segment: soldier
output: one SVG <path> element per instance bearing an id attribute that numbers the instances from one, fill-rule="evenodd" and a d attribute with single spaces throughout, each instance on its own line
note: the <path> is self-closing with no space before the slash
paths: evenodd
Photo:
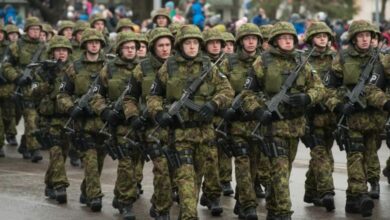
<path id="1" fill-rule="evenodd" d="M 0 80 L 0 97 L 1 99 L 0 104 L 1 104 L 0 113 L 0 157 L 5 157 L 4 149 L 3 148 L 5 132 L 4 129 L 4 124 L 5 120 L 3 114 L 3 110 L 4 111 L 3 107 L 5 103 L 2 96 L 6 96 L 5 95 L 1 89 L 3 85 L 8 81 L 4 78 L 3 69 L 4 68 L 0 69 L 1 73 Z M 8 52 L 7 50 L 8 46 L 8 42 L 6 40 L 6 32 L 3 27 L 4 26 L 0 25 L 0 52 L 1 62 L 3 62 L 5 55 L 6 57 Z M 8 143 L 8 138 L 7 141 Z"/>
<path id="2" fill-rule="evenodd" d="M 253 142 L 248 132 L 254 128 L 254 122 L 249 122 L 251 118 L 245 117 L 237 117 L 241 113 L 228 108 L 223 118 L 231 124 L 226 129 L 229 136 L 233 136 L 230 144 L 232 153 L 234 157 L 235 171 L 237 183 L 235 196 L 236 202 L 234 209 L 235 214 L 244 219 L 257 219 L 256 208 L 257 205 L 253 182 L 255 175 L 255 168 L 254 164 L 258 153 L 257 143 Z M 257 26 L 251 23 L 242 25 L 237 31 L 236 36 L 236 53 L 231 55 L 222 63 L 221 68 L 222 72 L 225 72 L 236 94 L 241 93 L 246 77 L 253 72 L 252 66 L 254 61 L 260 54 L 259 46 L 262 41 L 262 36 Z"/>
<path id="3" fill-rule="evenodd" d="M 325 106 L 323 100 L 318 105 L 311 107 L 306 114 L 308 123 L 305 135 L 301 140 L 311 151 L 311 159 L 309 164 L 309 168 L 306 174 L 304 202 L 324 206 L 329 212 L 335 208 L 334 201 L 334 187 L 332 175 L 333 169 L 333 157 L 331 149 L 334 141 L 332 133 L 336 127 L 336 117 Z M 314 46 L 315 50 L 311 55 L 309 62 L 314 70 L 318 73 L 321 79 L 325 79 L 325 75 L 330 71 L 335 54 L 330 48 L 330 44 L 333 40 L 332 30 L 323 22 L 313 22 L 306 31 L 305 41 L 310 51 Z M 326 87 L 327 82 L 324 82 Z M 325 93 L 329 94 L 330 92 Z"/>
<path id="4" fill-rule="evenodd" d="M 19 30 L 19 29 L 16 25 L 12 24 L 9 24 L 5 26 L 6 36 L 7 36 L 7 40 L 11 42 L 16 42 L 19 38 L 21 36 Z"/>
<path id="5" fill-rule="evenodd" d="M 253 62 L 254 74 L 249 76 L 246 81 L 242 94 L 244 101 L 243 105 L 246 112 L 251 112 L 254 118 L 260 122 L 262 126 L 267 128 L 262 129 L 264 136 L 263 149 L 273 149 L 267 156 L 269 157 L 271 169 L 271 176 L 269 188 L 269 194 L 266 198 L 267 220 L 282 219 L 291 219 L 291 205 L 289 187 L 289 179 L 293 161 L 297 151 L 299 137 L 304 134 L 305 124 L 304 112 L 307 106 L 316 103 L 321 100 L 324 92 L 324 88 L 319 77 L 311 72 L 308 65 L 303 63 L 303 56 L 295 48 L 298 42 L 296 31 L 291 23 L 283 22 L 279 22 L 274 25 L 269 41 L 271 49 L 260 56 Z M 287 77 L 297 65 L 304 65 L 301 71 L 297 73 L 297 78 L 288 90 L 287 96 L 284 102 L 279 108 L 284 119 L 279 118 L 276 112 L 270 112 L 266 106 L 264 108 L 264 101 L 271 99 L 273 96 L 279 92 Z"/>
<path id="6" fill-rule="evenodd" d="M 273 29 L 273 25 L 269 24 L 270 25 L 263 25 L 259 27 L 260 30 L 263 36 L 263 42 L 261 46 L 263 50 L 263 51 L 267 51 L 269 48 L 269 43 L 268 43 L 272 29 Z"/>
<path id="7" fill-rule="evenodd" d="M 372 158 L 377 157 L 378 136 L 384 128 L 385 115 L 383 114 L 382 110 L 390 111 L 390 102 L 386 102 L 387 100 L 382 90 L 383 82 L 383 74 L 390 74 L 383 71 L 383 64 L 382 54 L 379 55 L 379 59 L 374 65 L 375 71 L 370 79 L 365 81 L 364 95 L 359 94 L 364 103 L 368 103 L 366 108 L 356 103 L 346 102 L 345 92 L 353 89 L 361 78 L 362 71 L 372 56 L 372 52 L 370 44 L 372 36 L 375 34 L 375 30 L 369 22 L 362 20 L 357 20 L 352 23 L 349 29 L 348 34 L 349 47 L 339 52 L 334 61 L 331 74 L 329 76 L 329 82 L 333 82 L 332 87 L 336 87 L 339 95 L 331 98 L 326 102 L 327 106 L 333 111 L 346 118 L 345 125 L 349 128 L 345 135 L 343 141 L 339 139 L 338 144 L 346 145 L 348 179 L 347 198 L 345 209 L 346 213 L 359 213 L 364 217 L 372 215 L 372 211 L 374 204 L 367 192 L 367 182 L 369 175 L 366 168 L 368 158 Z"/>
<path id="8" fill-rule="evenodd" d="M 60 204 L 67 202 L 66 188 L 70 185 L 66 175 L 65 164 L 69 146 L 63 127 L 68 115 L 64 112 L 59 112 L 56 101 L 56 97 L 59 92 L 60 83 L 69 68 L 71 67 L 70 56 L 72 48 L 69 40 L 62 36 L 55 36 L 50 41 L 48 47 L 48 58 L 58 60 L 59 63 L 43 65 L 34 75 L 34 83 L 33 96 L 39 98 L 40 102 L 38 106 L 39 119 L 39 129 L 35 132 L 40 138 L 42 146 L 46 145 L 49 150 L 49 163 L 45 177 L 45 195 L 51 199 L 55 199 Z"/>
<path id="9" fill-rule="evenodd" d="M 72 35 L 73 35 L 72 46 L 73 50 L 72 55 L 71 57 L 73 61 L 78 60 L 81 56 L 83 52 L 83 51 L 80 46 L 81 41 L 82 33 L 85 29 L 89 27 L 89 23 L 84 21 L 78 20 L 75 24 Z"/>
<path id="10" fill-rule="evenodd" d="M 235 50 L 235 39 L 232 33 L 228 32 L 223 32 L 222 35 L 224 39 L 225 43 L 225 47 L 223 49 L 224 53 L 229 54 L 233 54 Z"/>
<path id="11" fill-rule="evenodd" d="M 47 42 L 55 35 L 52 27 L 50 24 L 45 23 L 41 26 L 43 27 L 41 32 L 40 33 L 40 41 L 45 43 Z"/>
<path id="12" fill-rule="evenodd" d="M 137 36 L 138 34 L 140 44 L 140 48 L 137 52 L 137 55 L 140 60 L 141 60 L 147 57 L 148 49 L 148 38 L 146 34 L 144 33 L 139 34 L 138 32 Z"/>
<path id="13" fill-rule="evenodd" d="M 171 23 L 172 22 L 170 16 L 169 17 L 169 12 L 168 10 L 164 8 L 159 8 L 154 14 L 152 18 L 152 21 L 156 27 L 164 27 L 168 28 L 168 27 Z"/>
<path id="14" fill-rule="evenodd" d="M 130 19 L 126 18 L 123 18 L 119 20 L 116 27 L 116 33 L 119 33 L 123 31 L 129 31 L 134 32 L 134 27 L 133 29 L 134 24 Z"/>
<path id="15" fill-rule="evenodd" d="M 95 95 L 91 102 L 92 109 L 96 114 L 101 116 L 102 120 L 106 122 L 109 132 L 114 136 L 111 143 L 123 151 L 123 155 L 118 156 L 117 180 L 115 184 L 113 206 L 119 210 L 124 220 L 132 220 L 136 218 L 132 210 L 132 206 L 137 197 L 135 173 L 136 163 L 139 153 L 129 148 L 123 138 L 127 132 L 127 123 L 123 110 L 125 106 L 119 106 L 119 110 L 111 107 L 121 95 L 126 88 L 126 86 L 131 78 L 132 73 L 137 63 L 136 51 L 139 45 L 137 36 L 132 32 L 122 32 L 118 34 L 115 45 L 117 57 L 106 65 L 100 73 L 100 79 L 97 86 L 100 92 Z"/>
<path id="16" fill-rule="evenodd" d="M 179 29 L 181 28 L 182 24 L 176 22 L 172 22 L 169 26 L 170 27 L 168 27 L 173 36 L 175 37 Z"/>
<path id="17" fill-rule="evenodd" d="M 24 29 L 26 35 L 22 36 L 18 41 L 11 44 L 10 47 L 10 59 L 4 65 L 4 76 L 9 82 L 7 94 L 11 94 L 8 96 L 11 97 L 14 90 L 14 82 L 18 87 L 16 92 L 22 96 L 19 100 L 22 106 L 22 111 L 25 124 L 25 145 L 21 144 L 18 151 L 23 154 L 23 158 L 30 159 L 35 163 L 43 159 L 39 149 L 40 147 L 37 141 L 33 135 L 33 131 L 36 130 L 36 124 L 38 117 L 36 110 L 37 100 L 31 96 L 31 77 L 22 75 L 29 70 L 24 71 L 27 65 L 32 61 L 36 62 L 40 60 L 45 49 L 45 45 L 39 41 L 40 33 L 42 29 L 42 23 L 37 17 L 29 17 L 26 21 Z M 22 141 L 23 143 L 23 136 Z"/>
<path id="18" fill-rule="evenodd" d="M 231 159 L 225 154 L 221 148 L 223 146 L 217 146 L 217 155 L 211 154 L 210 153 L 210 157 L 215 156 L 218 158 L 212 158 L 213 161 L 218 161 L 218 165 L 220 168 L 216 169 L 213 163 L 208 164 L 207 165 L 208 161 L 206 161 L 206 172 L 202 187 L 203 192 L 201 196 L 200 203 L 203 206 L 207 206 L 213 216 L 219 216 L 223 211 L 223 210 L 219 203 L 221 199 L 216 195 L 221 195 L 221 185 L 224 195 L 230 195 L 234 193 L 230 184 L 232 171 L 231 168 Z M 219 69 L 220 62 L 216 63 L 223 55 L 222 48 L 224 47 L 225 43 L 221 33 L 215 29 L 209 29 L 203 32 L 203 41 L 204 39 L 203 49 L 206 55 L 209 57 L 211 62 L 215 64 Z M 218 121 L 220 121 L 220 117 L 215 117 L 214 121 L 216 122 L 214 126 L 216 126 Z M 220 177 L 221 170 L 224 178 L 223 181 Z M 220 180 L 220 183 L 215 181 Z M 216 138 L 216 144 L 217 142 L 217 136 Z"/>
<path id="19" fill-rule="evenodd" d="M 143 130 L 144 134 L 144 139 L 152 132 L 152 129 L 155 125 L 147 114 L 146 103 L 146 98 L 149 94 L 151 86 L 159 69 L 160 69 L 164 62 L 170 55 L 174 40 L 173 36 L 167 28 L 155 28 L 149 33 L 150 37 L 149 51 L 151 51 L 150 55 L 145 59 L 136 67 L 132 76 L 134 80 L 132 83 L 132 91 L 131 95 L 127 96 L 125 100 L 126 106 L 125 113 L 127 120 L 131 122 L 131 126 L 135 131 L 139 130 Z M 169 219 L 169 212 L 172 205 L 170 172 L 167 160 L 163 153 L 161 144 L 155 142 L 154 140 L 148 138 L 143 141 L 146 152 L 153 163 L 153 169 L 154 179 L 153 177 L 154 192 L 151 201 L 152 205 L 150 209 L 150 216 L 159 220 Z M 167 132 L 164 130 L 159 133 L 164 144 L 167 142 Z"/>
<path id="20" fill-rule="evenodd" d="M 73 30 L 75 26 L 74 22 L 67 20 L 63 20 L 61 21 L 60 21 L 58 29 L 58 35 L 63 36 L 64 36 L 69 40 L 71 41 L 73 37 Z"/>
<path id="21" fill-rule="evenodd" d="M 103 16 L 103 15 L 98 13 L 93 15 L 89 18 L 90 27 L 95 29 L 102 33 L 104 37 L 106 43 L 104 44 L 106 45 L 105 48 L 103 48 L 104 53 L 110 53 L 113 48 L 112 49 L 112 45 L 109 44 L 109 37 L 108 39 L 109 34 L 107 28 L 107 21 Z"/>
<path id="22" fill-rule="evenodd" d="M 84 168 L 84 178 L 81 187 L 80 204 L 86 204 L 94 212 L 99 212 L 102 207 L 102 200 L 103 194 L 101 189 L 100 178 L 106 153 L 103 147 L 104 137 L 99 132 L 100 128 L 103 127 L 103 123 L 99 116 L 91 111 L 90 107 L 84 109 L 78 106 L 78 104 L 74 104 L 74 99 L 79 98 L 87 92 L 89 87 L 96 78 L 103 67 L 104 63 L 104 58 L 100 50 L 105 46 L 105 40 L 103 34 L 95 29 L 88 28 L 83 32 L 80 47 L 85 50 L 80 59 L 74 62 L 72 68 L 69 69 L 64 77 L 59 94 L 57 98 L 59 103 L 58 106 L 62 112 L 68 112 L 74 124 L 74 129 L 75 133 L 72 136 L 72 143 L 74 147 L 82 152 L 82 156 Z M 99 88 L 93 88 L 93 92 L 98 92 Z"/>
<path id="23" fill-rule="evenodd" d="M 207 160 L 217 168 L 217 161 L 212 161 L 213 156 L 209 154 L 217 155 L 217 150 L 213 143 L 215 137 L 213 127 L 211 120 L 218 110 L 226 108 L 230 103 L 234 93 L 226 77 L 218 71 L 217 67 L 213 66 L 207 57 L 201 56 L 200 47 L 203 41 L 201 32 L 195 25 L 185 25 L 179 30 L 174 45 L 177 51 L 177 53 L 166 61 L 160 69 L 152 86 L 150 96 L 147 100 L 147 104 L 149 111 L 160 127 L 164 128 L 171 126 L 175 139 L 172 143 L 180 162 L 179 166 L 176 170 L 180 201 L 180 220 L 197 219 L 197 203 L 201 181 L 205 171 L 205 164 L 201 161 Z M 200 74 L 206 71 L 208 75 L 200 87 L 196 89 L 195 94 L 190 96 L 200 107 L 199 114 L 185 107 L 181 108 L 179 113 L 183 116 L 182 127 L 175 116 L 170 115 L 164 110 L 163 99 L 167 100 L 166 104 L 170 104 L 180 99 L 183 90 L 196 79 L 200 79 Z M 217 198 L 221 195 L 214 195 Z"/>

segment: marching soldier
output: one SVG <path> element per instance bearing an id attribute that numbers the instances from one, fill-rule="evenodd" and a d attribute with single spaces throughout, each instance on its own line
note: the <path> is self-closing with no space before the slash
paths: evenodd
<path id="1" fill-rule="evenodd" d="M 73 51 L 71 57 L 73 61 L 80 59 L 81 56 L 83 52 L 83 49 L 80 47 L 81 39 L 83 31 L 89 27 L 89 23 L 84 21 L 83 21 L 80 20 L 75 23 L 72 35 L 73 35 L 72 45 Z"/>

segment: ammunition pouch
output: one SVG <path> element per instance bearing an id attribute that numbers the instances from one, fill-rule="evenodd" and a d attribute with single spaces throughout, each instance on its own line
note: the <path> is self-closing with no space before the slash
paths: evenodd
<path id="1" fill-rule="evenodd" d="M 347 153 L 358 152 L 365 152 L 366 150 L 366 149 L 363 142 L 363 138 L 350 138 L 351 145 L 350 143 L 350 145 L 346 147 L 346 151 Z"/>
<path id="2" fill-rule="evenodd" d="M 163 150 L 162 152 L 161 146 L 157 145 L 159 144 L 154 143 L 153 144 L 149 144 L 147 145 L 146 154 L 151 158 L 149 159 L 153 160 L 164 155 Z"/>
<path id="3" fill-rule="evenodd" d="M 288 156 L 287 143 L 283 140 L 265 140 L 265 142 L 263 148 L 263 153 L 270 158 L 274 158 L 282 156 Z"/>
<path id="4" fill-rule="evenodd" d="M 177 152 L 179 157 L 180 162 L 180 166 L 187 164 L 189 165 L 193 165 L 193 150 L 189 149 L 185 149 L 187 150 L 182 150 Z"/>
<path id="5" fill-rule="evenodd" d="M 22 108 L 24 109 L 28 108 L 29 109 L 35 109 L 37 105 L 36 104 L 34 101 L 24 100 L 22 102 Z"/>
<path id="6" fill-rule="evenodd" d="M 246 143 L 238 143 L 233 146 L 235 147 L 232 147 L 232 154 L 234 157 L 247 156 L 249 155 L 249 145 Z"/>

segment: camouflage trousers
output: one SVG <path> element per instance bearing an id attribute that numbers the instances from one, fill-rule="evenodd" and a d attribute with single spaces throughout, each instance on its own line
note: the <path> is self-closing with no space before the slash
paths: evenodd
<path id="1" fill-rule="evenodd" d="M 329 193 L 334 193 L 334 188 L 333 179 L 332 175 L 334 167 L 334 162 L 332 153 L 331 149 L 333 145 L 333 141 L 332 128 L 328 127 L 329 128 L 315 128 L 314 134 L 322 144 L 314 147 L 310 152 L 311 158 L 309 164 L 309 168 L 306 173 L 305 190 L 306 195 L 313 197 L 317 197 L 321 198 L 324 194 Z"/>
<path id="2" fill-rule="evenodd" d="M 101 197 L 103 197 L 103 194 L 101 188 L 100 178 L 106 154 L 105 150 L 102 148 L 101 143 L 94 143 L 94 146 L 91 146 L 88 150 L 84 151 L 82 156 L 84 168 L 84 178 L 81 185 L 81 190 L 82 194 L 86 195 L 87 199 L 91 199 Z"/>
<path id="3" fill-rule="evenodd" d="M 372 163 L 367 161 L 372 160 L 379 161 L 377 153 L 378 148 L 377 147 L 379 138 L 378 137 L 379 132 L 367 132 L 363 133 L 359 131 L 353 130 L 349 130 L 349 136 L 351 140 L 351 146 L 353 149 L 347 151 L 347 160 L 348 182 L 348 187 L 346 192 L 347 196 L 358 196 L 363 193 L 367 193 L 368 189 L 367 182 L 369 175 L 372 179 L 374 175 L 379 181 L 379 177 L 380 168 L 379 163 Z"/>
<path id="4" fill-rule="evenodd" d="M 2 110 L 2 119 L 3 121 L 5 134 L 8 136 L 16 136 L 17 132 L 16 127 L 16 110 L 15 103 L 13 100 L 9 99 L 5 99 L 0 101 L 0 107 Z"/>
<path id="5" fill-rule="evenodd" d="M 1 140 L 0 144 L 1 143 L 0 145 L 0 149 L 2 149 L 4 144 L 3 145 L 4 141 L 4 129 L 3 120 L 0 120 L 0 142 Z M 0 108 L 0 116 L 1 118 L 3 113 L 2 108 Z"/>
<path id="6" fill-rule="evenodd" d="M 136 181 L 138 184 L 142 184 L 141 183 L 143 179 L 143 170 L 145 162 L 145 161 L 141 156 L 137 158 L 136 159 L 136 164 L 135 175 Z"/>
<path id="7" fill-rule="evenodd" d="M 32 150 L 36 150 L 40 148 L 40 146 L 33 134 L 34 131 L 37 130 L 38 116 L 36 109 L 32 108 L 24 108 L 23 111 L 24 122 L 25 128 L 24 134 L 26 138 L 26 142 L 27 150 L 32 151 Z"/>
<path id="8" fill-rule="evenodd" d="M 233 181 L 232 180 L 232 158 L 229 158 L 223 150 L 219 147 L 218 148 L 218 161 L 219 175 L 221 183 L 225 183 Z M 213 169 L 212 167 L 211 169 Z"/>
<path id="9" fill-rule="evenodd" d="M 251 165 L 251 161 L 254 161 L 254 157 L 253 152 L 255 148 L 254 146 L 254 142 L 249 145 L 246 139 L 239 136 L 234 136 L 235 145 L 233 151 L 238 153 L 234 153 L 235 175 L 237 184 L 236 187 L 235 199 L 239 202 L 242 209 L 246 209 L 250 207 L 257 207 L 256 199 L 256 195 L 254 189 L 253 181 L 255 174 L 255 170 Z M 239 152 L 245 151 L 246 148 L 247 153 L 243 154 Z"/>
<path id="10" fill-rule="evenodd" d="M 276 215 L 290 215 L 294 212 L 291 209 L 291 203 L 289 185 L 289 180 L 293 162 L 295 158 L 297 152 L 298 142 L 298 138 L 274 137 L 273 140 L 279 148 L 285 152 L 279 156 L 270 158 L 271 174 L 271 179 L 270 183 L 269 194 L 266 198 L 266 207 L 269 213 Z"/>
<path id="11" fill-rule="evenodd" d="M 256 159 L 256 164 L 254 165 L 256 170 L 256 174 L 254 179 L 254 183 L 255 185 L 260 184 L 264 186 L 265 186 L 269 185 L 270 179 L 270 162 L 268 158 L 263 152 L 258 152 L 260 153 L 256 154 L 257 158 Z"/>
<path id="12" fill-rule="evenodd" d="M 64 187 L 68 187 L 69 183 L 67 178 L 65 164 L 66 159 L 69 148 L 69 142 L 66 136 L 61 131 L 61 127 L 50 127 L 50 133 L 53 139 L 55 138 L 57 140 L 53 142 L 62 144 L 55 144 L 49 148 L 49 153 L 50 157 L 49 160 L 49 164 L 45 176 L 45 184 L 50 187 L 55 188 Z"/>
<path id="13" fill-rule="evenodd" d="M 132 203 L 136 200 L 137 196 L 137 188 L 136 190 L 137 182 L 135 177 L 136 171 L 136 156 L 132 155 L 131 157 L 128 157 L 121 159 L 118 160 L 117 174 L 117 178 L 115 184 L 114 193 L 115 197 L 117 197 L 119 202 L 125 204 Z"/>
<path id="14" fill-rule="evenodd" d="M 213 164 L 213 167 L 217 167 L 218 163 L 217 159 L 217 149 L 215 146 L 209 147 L 207 143 L 201 144 L 183 141 L 179 141 L 175 143 L 175 148 L 178 152 L 180 156 L 184 160 L 193 162 L 182 163 L 180 167 L 176 171 L 176 178 L 180 201 L 180 219 L 184 220 L 191 219 L 197 219 L 197 207 L 199 192 L 203 177 L 208 180 L 215 177 L 215 187 L 207 186 L 211 182 L 206 180 L 204 188 L 211 191 L 203 192 L 212 199 L 220 197 L 221 189 L 219 183 L 218 169 L 208 169 L 211 165 L 209 164 Z"/>
<path id="15" fill-rule="evenodd" d="M 380 178 L 380 171 L 381 173 L 380 167 L 380 163 L 378 155 L 378 150 L 380 149 L 382 142 L 381 135 L 379 134 L 377 135 L 376 135 L 378 139 L 377 138 L 376 144 L 377 144 L 376 148 L 372 147 L 370 147 L 369 151 L 371 151 L 369 154 L 370 159 L 369 157 L 366 161 L 368 163 L 366 164 L 367 170 L 367 181 L 370 182 L 379 182 Z"/>

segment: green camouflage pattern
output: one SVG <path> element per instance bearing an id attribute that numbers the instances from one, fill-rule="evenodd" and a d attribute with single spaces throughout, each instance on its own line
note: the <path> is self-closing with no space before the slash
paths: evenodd
<path id="1" fill-rule="evenodd" d="M 80 47 L 83 49 L 85 49 L 87 41 L 98 40 L 100 41 L 102 45 L 101 46 L 103 49 L 106 44 L 106 42 L 105 38 L 102 33 L 96 30 L 97 29 L 90 28 L 88 28 L 83 31 L 81 40 Z"/>
<path id="2" fill-rule="evenodd" d="M 223 31 L 222 36 L 225 42 L 228 42 L 229 41 L 234 43 L 235 42 L 235 38 L 233 34 L 229 32 L 224 32 Z"/>
<path id="3" fill-rule="evenodd" d="M 75 23 L 69 20 L 63 20 L 61 21 L 60 22 L 58 28 L 58 35 L 62 35 L 62 31 L 67 28 L 71 28 L 73 32 L 73 28 L 75 27 Z"/>
<path id="4" fill-rule="evenodd" d="M 91 15 L 88 22 L 89 22 L 91 28 L 93 28 L 93 26 L 95 22 L 100 20 L 104 22 L 106 25 L 107 23 L 107 22 L 103 15 L 99 13 L 97 13 L 92 15 Z"/>
<path id="5" fill-rule="evenodd" d="M 121 29 L 125 27 L 127 27 L 133 30 L 133 26 L 135 25 L 130 19 L 126 18 L 123 18 L 119 20 L 116 26 L 115 30 L 117 33 L 121 32 Z"/>
<path id="6" fill-rule="evenodd" d="M 174 42 L 174 37 L 168 28 L 157 27 L 150 31 L 148 36 L 149 40 L 149 46 L 148 44 L 149 50 L 150 51 L 152 51 L 154 46 L 154 45 L 159 38 L 163 37 L 167 37 L 172 41 L 170 42 Z"/>
<path id="7" fill-rule="evenodd" d="M 253 35 L 257 36 L 259 40 L 259 43 L 260 45 L 263 40 L 263 37 L 257 25 L 256 25 L 252 23 L 248 23 L 241 25 L 236 32 L 236 43 L 239 44 L 241 40 L 244 36 Z"/>
<path id="8" fill-rule="evenodd" d="M 371 23 L 365 20 L 354 20 L 350 26 L 348 32 L 348 42 L 352 43 L 353 39 L 354 39 L 356 34 L 360 32 L 364 32 L 366 31 L 371 32 L 374 36 L 375 32 L 375 29 Z"/>
<path id="9" fill-rule="evenodd" d="M 174 47 L 177 48 L 180 46 L 183 41 L 190 38 L 194 38 L 199 40 L 200 42 L 198 43 L 202 44 L 203 42 L 203 38 L 202 34 L 200 30 L 197 26 L 193 25 L 183 25 L 178 32 L 174 43 Z"/>
<path id="10" fill-rule="evenodd" d="M 64 48 L 68 49 L 70 53 L 71 53 L 73 49 L 71 43 L 66 37 L 62 36 L 54 36 L 49 42 L 48 49 L 48 53 L 53 53 L 53 50 L 56 48 Z"/>
<path id="11" fill-rule="evenodd" d="M 46 34 L 50 34 L 49 33 L 53 35 L 54 37 L 55 33 L 52 26 L 50 24 L 44 23 L 43 26 L 42 31 L 46 33 Z"/>
<path id="12" fill-rule="evenodd" d="M 89 149 L 82 154 L 83 165 L 84 167 L 84 178 L 80 186 L 81 192 L 89 200 L 96 198 L 99 198 L 105 196 L 102 192 L 100 180 L 101 173 L 103 168 L 106 152 L 102 149 Z"/>
<path id="13" fill-rule="evenodd" d="M 204 45 L 207 45 L 208 42 L 212 40 L 217 40 L 221 41 L 221 42 L 223 46 L 225 42 L 225 38 L 224 40 L 222 33 L 215 29 L 208 29 L 204 31 L 203 30 L 203 35 Z"/>
<path id="14" fill-rule="evenodd" d="M 137 35 L 135 33 L 131 32 L 119 32 L 116 38 L 115 47 L 115 51 L 118 55 L 120 53 L 121 45 L 127 42 L 134 41 L 136 45 L 136 48 L 139 49 L 139 39 Z"/>
<path id="15" fill-rule="evenodd" d="M 172 21 L 169 15 L 169 10 L 165 8 L 161 8 L 157 10 L 153 15 L 152 19 L 153 23 L 156 23 L 156 20 L 158 16 L 164 16 L 168 19 L 168 23 L 169 25 Z"/>
<path id="16" fill-rule="evenodd" d="M 148 37 L 146 34 L 142 33 L 136 33 L 138 38 L 138 41 L 146 44 L 147 46 L 149 42 Z"/>
<path id="17" fill-rule="evenodd" d="M 168 27 L 172 34 L 175 35 L 176 35 L 179 30 L 183 25 L 179 23 L 175 22 L 172 22 Z"/>
<path id="18" fill-rule="evenodd" d="M 25 22 L 24 31 L 25 32 L 27 32 L 29 27 L 34 26 L 39 26 L 42 30 L 43 28 L 42 23 L 39 18 L 32 16 L 33 17 L 28 17 Z"/>
<path id="19" fill-rule="evenodd" d="M 5 132 L 4 125 L 3 121 L 5 120 L 0 120 L 0 141 L 3 141 L 1 142 L 4 143 L 5 137 L 4 139 L 5 135 Z M 3 118 L 2 108 L 0 108 L 0 118 L 3 119 L 4 117 Z M 3 143 L 2 145 L 1 143 L 0 148 L 1 150 L 3 147 Z"/>
<path id="20" fill-rule="evenodd" d="M 73 33 L 74 37 L 75 36 L 77 32 L 81 31 L 85 31 L 84 30 L 90 27 L 89 23 L 85 21 L 79 20 L 74 24 Z"/>
<path id="21" fill-rule="evenodd" d="M 289 34 L 293 35 L 295 40 L 295 44 L 299 43 L 298 42 L 297 32 L 296 31 L 294 27 L 291 23 L 283 21 L 279 22 L 278 22 L 275 24 L 274 25 L 269 38 L 269 42 L 272 44 L 274 44 L 277 37 L 278 36 L 282 34 Z"/>
<path id="22" fill-rule="evenodd" d="M 269 24 L 267 25 L 263 25 L 259 26 L 259 29 L 263 36 L 264 40 L 268 40 L 270 38 L 273 27 L 273 25 Z"/>
<path id="23" fill-rule="evenodd" d="M 332 31 L 327 25 L 325 22 L 313 22 L 309 27 L 306 32 L 304 42 L 310 44 L 312 39 L 315 35 L 320 33 L 324 33 L 328 34 L 329 39 L 332 40 L 333 40 L 333 35 Z"/>
<path id="24" fill-rule="evenodd" d="M 16 25 L 12 24 L 9 24 L 5 26 L 5 31 L 7 34 L 14 33 L 14 32 L 19 34 L 20 37 L 20 34 L 19 29 Z"/>

